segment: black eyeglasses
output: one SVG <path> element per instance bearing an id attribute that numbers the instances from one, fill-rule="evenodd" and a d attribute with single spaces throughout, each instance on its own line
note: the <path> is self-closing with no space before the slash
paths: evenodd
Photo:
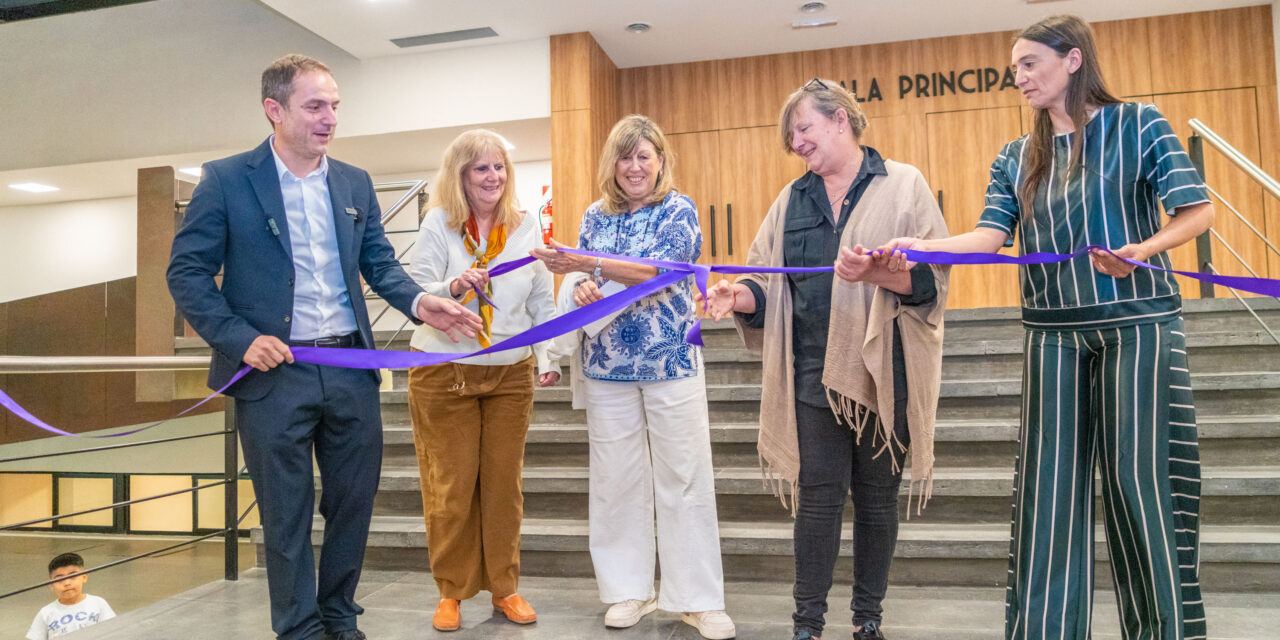
<path id="1" fill-rule="evenodd" d="M 808 90 L 816 85 L 819 89 L 828 90 L 829 86 L 823 82 L 820 78 L 815 77 L 803 86 L 803 90 Z"/>

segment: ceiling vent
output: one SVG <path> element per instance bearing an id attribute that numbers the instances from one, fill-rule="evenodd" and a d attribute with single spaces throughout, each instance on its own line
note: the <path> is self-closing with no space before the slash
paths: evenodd
<path id="1" fill-rule="evenodd" d="M 392 39 L 392 43 L 401 48 L 405 48 L 439 44 L 486 38 L 497 37 L 497 33 L 489 27 L 467 29 Z"/>

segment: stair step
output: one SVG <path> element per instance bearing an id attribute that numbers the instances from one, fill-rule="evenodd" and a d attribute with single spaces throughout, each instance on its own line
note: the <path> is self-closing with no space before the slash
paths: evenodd
<path id="1" fill-rule="evenodd" d="M 1280 438 L 1280 414 L 1264 415 L 1243 415 L 1197 416 L 1197 427 L 1200 440 L 1247 438 Z M 1014 418 L 993 418 L 995 419 L 939 420 L 935 425 L 935 442 L 1017 442 L 1018 420 Z M 585 424 L 531 424 L 525 441 L 529 444 L 587 444 L 587 428 Z M 756 444 L 758 437 L 759 423 L 724 423 L 709 425 L 712 443 L 737 443 Z M 384 444 L 413 444 L 411 425 L 405 423 L 395 424 L 384 424 Z"/>
<path id="2" fill-rule="evenodd" d="M 998 586 L 1005 582 L 1009 549 L 1009 524 L 930 524 L 910 521 L 901 523 L 890 582 L 899 586 L 919 585 Z M 1207 591 L 1280 591 L 1280 526 L 1215 526 L 1205 525 L 1200 538 L 1201 582 Z M 721 550 L 726 580 L 791 581 L 794 568 L 791 522 L 720 525 Z M 592 576 L 588 545 L 588 525 L 585 519 L 525 519 L 521 530 L 522 576 Z M 365 563 L 367 569 L 427 568 L 425 526 L 421 518 L 378 516 L 371 524 Z M 852 529 L 847 523 L 842 533 L 840 571 L 849 571 Z M 1101 526 L 1095 529 L 1096 557 L 1099 562 L 1107 561 L 1105 535 Z M 318 517 L 313 520 L 312 545 L 322 544 L 324 522 Z M 1109 582 L 1109 571 L 1102 565 L 1094 572 L 1100 585 Z M 261 528 L 251 531 L 261 559 Z"/>
<path id="3" fill-rule="evenodd" d="M 1237 372 L 1191 373 L 1193 392 L 1200 393 L 1216 391 L 1253 390 L 1273 390 L 1280 386 L 1280 371 L 1241 371 Z M 998 378 L 994 379 L 946 380 L 941 381 L 940 395 L 944 398 L 972 397 L 985 398 L 1000 396 L 1019 396 L 1021 391 L 1021 380 L 1017 378 Z M 708 402 L 760 401 L 760 385 L 740 384 L 706 384 Z M 569 387 L 536 388 L 534 393 L 535 403 L 568 403 L 573 399 Z M 381 391 L 381 404 L 407 404 L 407 391 L 403 390 Z"/>
<path id="4" fill-rule="evenodd" d="M 1202 496 L 1280 496 L 1280 466 L 1202 468 Z M 1012 469 L 969 468 L 935 468 L 933 496 L 1008 497 L 1012 493 L 1014 473 Z M 583 467 L 537 467 L 523 469 L 523 490 L 525 494 L 552 493 L 586 493 L 588 489 L 588 470 Z M 721 468 L 714 471 L 717 496 L 746 495 L 772 495 L 771 490 L 766 486 L 759 468 Z M 417 468 L 383 468 L 379 491 L 419 491 L 419 474 Z M 908 493 L 911 470 L 908 466 L 903 473 L 902 494 Z M 1099 486 L 1094 494 L 1101 495 Z"/>

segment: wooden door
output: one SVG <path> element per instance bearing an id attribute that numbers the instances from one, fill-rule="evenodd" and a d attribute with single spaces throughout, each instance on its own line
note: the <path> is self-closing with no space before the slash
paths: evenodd
<path id="1" fill-rule="evenodd" d="M 725 257 L 723 246 L 725 242 L 713 242 L 713 230 L 721 232 L 715 225 L 723 222 L 723 216 L 719 215 L 719 220 L 713 220 L 713 214 L 721 214 L 723 207 L 720 196 L 719 147 L 719 132 L 708 132 L 679 134 L 667 136 L 672 158 L 676 188 L 692 199 L 696 207 L 703 240 L 701 254 L 698 262 L 704 264 L 722 264 Z"/>
<path id="2" fill-rule="evenodd" d="M 782 188 L 806 172 L 805 164 L 797 156 L 783 152 L 777 126 L 768 126 L 726 130 L 719 133 L 719 147 L 721 196 L 724 206 L 723 212 L 717 207 L 717 240 L 724 243 L 721 262 L 727 264 L 744 264 L 759 227 Z"/>
<path id="3" fill-rule="evenodd" d="M 1220 195 L 1211 197 L 1216 211 L 1214 228 L 1238 255 L 1260 276 L 1268 276 L 1268 256 L 1264 241 L 1232 212 L 1231 206 L 1260 232 L 1267 233 L 1263 189 L 1213 147 L 1205 144 L 1205 183 Z M 1185 146 L 1192 131 L 1188 123 L 1190 118 L 1197 118 L 1253 162 L 1260 165 L 1260 140 L 1255 87 L 1237 89 L 1160 95 L 1154 97 L 1154 102 Z M 1223 274 L 1246 276 L 1253 275 L 1216 237 L 1212 243 L 1212 263 Z M 1195 242 L 1190 242 L 1171 251 L 1175 269 L 1197 271 Z M 1189 298 L 1199 297 L 1199 284 L 1189 280 L 1182 280 L 1182 295 Z M 1218 287 L 1215 292 L 1218 297 L 1231 295 L 1228 290 Z M 1270 277 L 1276 277 L 1276 271 L 1270 271 Z"/>
<path id="4" fill-rule="evenodd" d="M 953 235 L 973 230 L 984 207 L 984 196 L 990 176 L 990 166 L 1003 146 L 1021 135 L 1022 127 L 1019 107 L 999 107 L 987 109 L 933 113 L 926 114 L 930 184 L 939 198 L 948 230 Z M 949 308 L 970 308 L 1016 306 L 1020 304 L 1018 269 L 1012 265 L 955 266 L 950 276 Z M 1004 248 L 1001 253 L 1016 255 L 1016 248 Z"/>

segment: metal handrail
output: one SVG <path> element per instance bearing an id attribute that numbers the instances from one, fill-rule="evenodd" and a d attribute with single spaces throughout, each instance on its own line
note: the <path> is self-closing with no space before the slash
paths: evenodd
<path id="1" fill-rule="evenodd" d="M 137 503 L 224 486 L 224 528 L 165 548 L 136 555 L 85 570 L 76 575 L 86 574 L 136 560 L 219 536 L 223 536 L 224 552 L 224 579 L 231 581 L 238 580 L 239 566 L 239 525 L 255 505 L 256 501 L 237 518 L 239 467 L 239 452 L 238 433 L 235 427 L 235 402 L 227 397 L 224 407 L 224 429 L 220 431 L 34 455 L 4 459 L 1 463 L 155 444 L 223 434 L 224 469 L 221 480 L 167 493 L 124 501 L 69 514 L 59 514 L 46 518 L 2 526 L 0 531 L 25 527 L 108 509 L 114 510 Z M 201 357 L 114 357 L 91 356 L 69 357 L 19 356 L 2 356 L 0 360 L 0 375 L 78 372 L 118 372 L 200 370 L 208 368 L 208 359 Z M 0 595 L 2 599 L 51 584 L 51 580 Z"/>
<path id="2" fill-rule="evenodd" d="M 1280 339 L 1244 299 L 1234 289 L 1228 288 L 1228 290 L 1253 317 L 1258 324 L 1267 332 L 1278 345 L 1280 345 Z M 1215 274 L 1220 275 L 1220 273 L 1212 263 L 1206 263 L 1206 266 Z"/>
<path id="3" fill-rule="evenodd" d="M 1209 231 L 1246 269 L 1254 278 L 1261 277 L 1241 255 L 1226 241 L 1216 229 L 1210 227 Z"/>
<path id="4" fill-rule="evenodd" d="M 408 193 L 381 217 L 384 224 L 400 211 L 396 207 L 403 208 L 402 201 L 415 196 L 427 186 L 427 180 L 418 180 L 416 181 L 402 181 L 373 184 L 374 192 L 382 192 L 409 189 Z M 185 209 L 190 204 L 190 199 L 175 200 L 175 205 L 178 210 Z"/>
<path id="5" fill-rule="evenodd" d="M 153 556 L 197 543 L 224 534 L 227 529 L 216 531 L 171 545 L 126 558 L 114 561 L 78 572 L 12 591 L 0 595 L 0 600 L 50 585 L 65 579 L 85 575 L 147 557 Z M 235 528 L 239 526 L 257 504 L 256 499 L 239 517 L 235 522 Z M 229 581 L 237 578 L 228 577 Z"/>
<path id="6" fill-rule="evenodd" d="M 86 356 L 0 356 L 0 374 L 23 374 L 101 372 L 114 372 L 207 370 L 209 365 L 209 357 L 181 356 L 130 357 Z"/>
<path id="7" fill-rule="evenodd" d="M 384 226 L 397 215 L 400 211 L 404 209 L 411 200 L 415 198 L 427 187 L 427 180 L 418 180 L 410 185 L 407 192 L 383 214 L 381 221 Z M 363 287 L 362 294 L 363 297 L 368 298 L 373 288 L 367 284 Z M 398 260 L 409 250 L 407 249 L 396 259 Z M 410 183 L 393 183 L 396 184 L 408 184 Z"/>
<path id="8" fill-rule="evenodd" d="M 407 188 L 407 190 L 382 216 L 381 221 L 384 226 L 406 207 L 407 204 L 426 188 L 428 183 L 424 178 L 416 181 L 408 182 L 386 183 L 388 185 L 396 185 L 394 189 L 403 188 Z M 375 191 L 379 190 L 378 185 L 375 185 Z M 391 187 L 384 190 L 393 190 Z"/>
<path id="9" fill-rule="evenodd" d="M 1211 187 L 1206 184 L 1208 191 L 1220 201 L 1224 205 L 1249 229 L 1275 254 L 1280 255 L 1280 250 L 1246 218 L 1224 197 Z"/>
<path id="10" fill-rule="evenodd" d="M 1212 145 L 1237 166 L 1248 174 L 1274 197 L 1280 200 L 1280 182 L 1278 182 L 1223 139 L 1200 120 L 1194 118 L 1188 121 L 1192 129 Z"/>

